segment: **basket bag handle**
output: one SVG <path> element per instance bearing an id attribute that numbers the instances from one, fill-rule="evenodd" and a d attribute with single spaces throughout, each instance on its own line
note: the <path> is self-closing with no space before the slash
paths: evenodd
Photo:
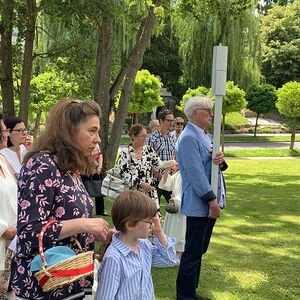
<path id="1" fill-rule="evenodd" d="M 43 227 L 38 238 L 39 246 L 39 252 L 42 262 L 42 267 L 45 274 L 49 277 L 56 276 L 54 277 L 74 276 L 85 273 L 90 270 L 93 266 L 93 265 L 86 267 L 78 269 L 68 270 L 54 270 L 50 272 L 49 272 L 45 269 L 48 267 L 43 249 L 43 238 L 45 233 L 50 226 L 58 222 L 54 219 L 47 222 Z M 81 253 L 83 250 L 79 242 L 75 236 L 74 239 Z M 43 283 L 43 279 L 42 282 L 40 283 Z"/>

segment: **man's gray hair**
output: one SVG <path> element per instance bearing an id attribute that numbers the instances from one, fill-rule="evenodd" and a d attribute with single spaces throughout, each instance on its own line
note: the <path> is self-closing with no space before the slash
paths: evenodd
<path id="1" fill-rule="evenodd" d="M 208 109 L 212 109 L 213 103 L 211 99 L 207 97 L 203 96 L 194 96 L 187 99 L 184 106 L 184 113 L 189 121 L 191 121 L 192 112 L 196 109 L 199 108 Z"/>
<path id="2" fill-rule="evenodd" d="M 159 124 L 159 120 L 157 119 L 151 119 L 149 123 L 149 126 L 148 126 L 150 129 L 156 126 L 157 126 L 161 125 Z"/>

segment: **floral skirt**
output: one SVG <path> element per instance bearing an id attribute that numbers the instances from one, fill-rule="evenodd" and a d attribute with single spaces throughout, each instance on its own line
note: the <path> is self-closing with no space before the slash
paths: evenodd
<path id="1" fill-rule="evenodd" d="M 1 270 L 0 273 L 0 300 L 9 300 L 14 299 L 13 293 L 8 291 L 9 283 L 10 282 L 11 266 L 12 256 L 13 258 L 14 253 L 15 252 L 10 249 L 7 249 L 5 263 L 4 270 Z"/>

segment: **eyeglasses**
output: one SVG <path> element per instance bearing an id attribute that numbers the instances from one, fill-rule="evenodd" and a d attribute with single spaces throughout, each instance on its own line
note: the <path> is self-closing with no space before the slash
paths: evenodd
<path id="1" fill-rule="evenodd" d="M 173 122 L 175 120 L 173 119 L 166 119 L 163 121 Z"/>
<path id="2" fill-rule="evenodd" d="M 176 125 L 184 125 L 184 123 L 182 122 L 176 122 Z"/>
<path id="3" fill-rule="evenodd" d="M 3 133 L 9 134 L 10 132 L 10 130 L 8 129 L 3 129 L 2 132 Z"/>
<path id="4" fill-rule="evenodd" d="M 153 222 L 151 221 L 143 220 L 139 220 L 144 223 L 149 224 L 150 228 L 152 226 Z"/>
<path id="5" fill-rule="evenodd" d="M 21 133 L 22 133 L 22 134 L 27 132 L 27 129 L 14 129 L 11 131 L 15 131 Z"/>
<path id="6" fill-rule="evenodd" d="M 204 108 L 197 108 L 194 110 L 202 110 L 208 112 L 209 114 L 213 114 L 213 110 L 212 109 Z"/>

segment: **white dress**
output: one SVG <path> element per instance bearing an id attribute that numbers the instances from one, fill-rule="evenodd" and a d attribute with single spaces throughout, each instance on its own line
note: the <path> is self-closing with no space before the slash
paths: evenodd
<path id="1" fill-rule="evenodd" d="M 176 206 L 179 207 L 179 212 L 174 214 L 166 213 L 164 225 L 164 230 L 166 234 L 170 237 L 175 237 L 176 241 L 175 248 L 177 252 L 183 252 L 185 244 L 186 222 L 186 217 L 180 213 L 181 201 L 182 190 L 181 185 L 182 184 L 181 179 L 180 171 L 177 171 L 174 175 L 170 175 L 167 171 L 163 176 L 159 184 L 159 188 L 172 192 L 172 197 L 174 200 Z"/>
<path id="2" fill-rule="evenodd" d="M 24 157 L 27 152 L 27 150 L 24 145 L 21 144 L 20 147 L 20 154 L 21 162 L 19 159 L 16 152 L 8 148 L 4 148 L 0 150 L 0 153 L 4 155 L 12 168 L 16 178 L 19 176 L 22 163 Z"/>
<path id="3" fill-rule="evenodd" d="M 3 234 L 6 230 L 8 228 L 16 225 L 17 219 L 17 184 L 10 171 L 3 156 L 0 153 L 0 165 L 5 177 L 0 176 L 0 206 L 1 210 L 0 217 L 0 271 L 4 270 L 4 263 L 6 256 L 6 252 L 7 240 L 3 236 Z"/>

